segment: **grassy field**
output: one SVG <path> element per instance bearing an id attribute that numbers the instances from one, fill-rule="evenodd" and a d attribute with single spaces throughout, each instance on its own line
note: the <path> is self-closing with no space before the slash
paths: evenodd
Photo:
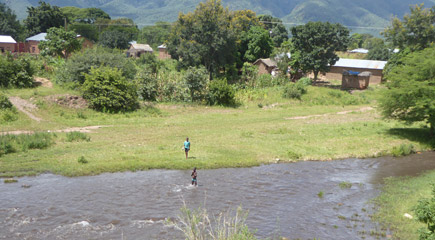
<path id="1" fill-rule="evenodd" d="M 12 90 L 4 91 L 9 96 L 17 96 L 34 103 L 39 107 L 32 114 L 45 120 L 38 123 L 20 112 L 16 121 L 0 123 L 1 132 L 21 130 L 42 131 L 54 131 L 72 127 L 103 126 L 86 134 L 90 141 L 69 141 L 65 133 L 57 133 L 53 135 L 55 144 L 45 149 L 29 150 L 4 155 L 0 157 L 0 177 L 8 177 L 41 174 L 48 172 L 69 176 L 92 175 L 104 172 L 131 171 L 158 168 L 170 169 L 205 168 L 244 167 L 279 161 L 324 160 L 358 157 L 374 157 L 389 154 L 392 148 L 404 144 L 413 144 L 416 150 L 425 150 L 430 148 L 429 141 L 424 137 L 427 131 L 421 129 L 422 124 L 407 125 L 394 121 L 383 121 L 376 109 L 376 99 L 383 87 L 376 87 L 366 91 L 358 91 L 351 94 L 336 89 L 338 86 L 320 87 L 308 87 L 308 93 L 300 100 L 290 100 L 281 98 L 282 91 L 280 87 L 239 91 L 236 96 L 241 105 L 237 108 L 213 107 L 193 104 L 173 103 L 142 103 L 142 108 L 135 112 L 123 114 L 111 114 L 101 113 L 88 109 L 75 109 L 61 106 L 50 100 L 50 96 L 60 94 L 80 95 L 76 92 L 62 89 L 55 85 L 54 88 L 39 87 L 34 89 Z M 191 147 L 190 158 L 186 161 L 182 147 L 186 137 L 190 137 Z M 84 164 L 78 161 L 83 156 L 88 163 Z"/>
<path id="2" fill-rule="evenodd" d="M 435 179 L 435 171 L 432 171 L 416 177 L 408 178 L 392 178 L 387 180 L 382 193 L 375 201 L 379 208 L 378 211 L 373 218 L 388 228 L 392 230 L 393 234 L 393 239 L 418 239 L 418 229 L 426 227 L 425 224 L 416 221 L 413 209 L 421 198 L 431 198 L 431 192 L 432 188 L 431 184 L 433 184 Z M 404 217 L 405 212 L 412 215 L 414 219 L 409 219 Z"/>

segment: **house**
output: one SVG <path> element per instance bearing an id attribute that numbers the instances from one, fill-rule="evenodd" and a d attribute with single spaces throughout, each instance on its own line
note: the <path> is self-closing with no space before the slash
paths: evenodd
<path id="1" fill-rule="evenodd" d="M 161 44 L 163 45 L 158 46 L 159 55 L 159 59 L 170 59 L 171 57 L 171 56 L 167 51 L 166 45 L 165 44 Z"/>
<path id="2" fill-rule="evenodd" d="M 33 36 L 26 39 L 25 46 L 26 52 L 33 54 L 39 54 L 40 52 L 38 45 L 41 41 L 45 41 L 45 40 L 47 33 L 40 33 L 38 34 Z"/>
<path id="3" fill-rule="evenodd" d="M 254 65 L 258 66 L 258 73 L 259 75 L 264 74 L 272 74 L 277 67 L 277 63 L 273 60 L 269 58 L 263 59 L 260 58 L 254 62 Z"/>
<path id="4" fill-rule="evenodd" d="M 39 54 L 40 52 L 38 45 L 41 41 L 45 41 L 47 33 L 40 33 L 36 35 L 28 38 L 26 40 L 25 46 L 26 52 L 33 54 Z M 80 35 L 76 35 L 77 39 L 82 39 L 82 48 L 89 48 L 93 46 L 93 44 L 91 41 L 84 37 Z"/>
<path id="5" fill-rule="evenodd" d="M 149 53 L 153 53 L 153 49 L 147 44 L 142 44 L 132 43 L 129 50 L 127 52 L 127 56 L 132 57 L 134 57 L 139 58 L 142 54 Z"/>
<path id="6" fill-rule="evenodd" d="M 358 49 L 354 49 L 347 52 L 352 53 L 357 53 L 364 54 L 368 54 L 369 50 L 368 49 L 360 48 L 356 48 Z"/>
<path id="7" fill-rule="evenodd" d="M 11 36 L 5 35 L 0 35 L 0 53 L 10 52 L 14 52 L 16 51 L 16 47 L 17 43 Z"/>
<path id="8" fill-rule="evenodd" d="M 326 73 L 325 76 L 327 80 L 337 80 L 342 79 L 342 75 L 344 71 L 351 71 L 360 73 L 361 72 L 371 72 L 370 81 L 371 84 L 378 84 L 382 82 L 383 78 L 383 70 L 387 62 L 385 61 L 366 60 L 354 59 L 345 59 L 341 58 L 332 66 L 330 72 Z"/>

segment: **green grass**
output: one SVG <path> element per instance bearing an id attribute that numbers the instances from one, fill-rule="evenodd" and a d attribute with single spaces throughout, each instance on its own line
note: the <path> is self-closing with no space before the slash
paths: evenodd
<path id="1" fill-rule="evenodd" d="M 426 225 L 415 220 L 415 215 L 413 209 L 421 198 L 431 198 L 431 194 L 432 188 L 431 184 L 435 183 L 435 171 L 432 171 L 416 177 L 398 178 L 391 178 L 387 179 L 381 195 L 374 200 L 374 202 L 378 208 L 376 213 L 373 217 L 374 220 L 381 223 L 384 227 L 392 230 L 393 234 L 393 239 L 418 239 L 418 229 L 425 227 Z M 409 219 L 404 216 L 405 213 L 412 215 L 414 219 Z"/>
<path id="2" fill-rule="evenodd" d="M 72 127 L 99 126 L 103 127 L 85 135 L 93 141 L 65 141 L 65 139 L 83 139 L 79 136 L 69 137 L 64 133 L 58 133 L 58 138 L 53 138 L 54 144 L 44 149 L 37 149 L 6 154 L 0 157 L 0 177 L 32 175 L 48 172 L 69 176 L 92 175 L 105 172 L 132 171 L 151 169 L 189 169 L 193 167 L 203 168 L 244 167 L 279 161 L 325 160 L 355 157 L 375 157 L 390 154 L 392 149 L 403 144 L 412 144 L 416 151 L 431 149 L 427 139 L 417 136 L 424 136 L 428 129 L 421 128 L 421 124 L 407 125 L 394 121 L 383 121 L 376 110 L 362 112 L 358 110 L 369 106 L 376 107 L 376 97 L 383 88 L 377 88 L 352 94 L 329 87 L 307 87 L 307 93 L 299 100 L 283 99 L 281 87 L 238 91 L 237 98 L 241 105 L 236 108 L 213 107 L 187 103 L 162 103 L 144 104 L 138 111 L 122 114 L 106 114 L 87 109 L 74 109 L 61 106 L 49 101 L 47 96 L 61 94 L 79 95 L 79 93 L 62 89 L 55 85 L 53 89 L 39 87 L 35 89 L 6 90 L 7 96 L 18 96 L 38 104 L 38 109 L 33 111 L 34 115 L 45 120 L 40 122 L 33 121 L 19 111 L 17 121 L 0 124 L 0 131 L 30 130 L 35 131 L 60 130 Z M 186 137 L 190 138 L 192 145 L 189 159 L 185 160 L 182 144 Z M 90 162 L 83 165 L 77 161 L 82 155 Z M 290 119 L 293 117 L 315 115 L 304 119 Z M 336 114 L 336 112 L 351 111 L 347 114 Z M 261 103 L 263 108 L 257 107 Z"/>
<path id="3" fill-rule="evenodd" d="M 66 141 L 68 142 L 81 141 L 85 141 L 89 142 L 91 140 L 90 137 L 86 134 L 81 132 L 75 131 L 74 131 L 66 134 Z"/>

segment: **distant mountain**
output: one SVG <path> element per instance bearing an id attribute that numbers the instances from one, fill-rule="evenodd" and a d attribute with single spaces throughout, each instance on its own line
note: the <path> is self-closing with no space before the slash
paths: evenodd
<path id="1" fill-rule="evenodd" d="M 287 27 L 297 24 L 304 23 L 310 21 L 324 21 L 337 22 L 350 27 L 357 32 L 364 32 L 377 33 L 389 23 L 392 16 L 402 17 L 404 14 L 409 12 L 409 6 L 424 2 L 426 7 L 431 7 L 435 5 L 435 0 L 223 0 L 223 4 L 233 10 L 246 9 L 250 9 L 260 14 L 269 14 L 282 19 Z M 94 7 L 101 8 L 112 16 L 112 18 L 127 17 L 133 19 L 140 27 L 154 23 L 158 21 L 165 21 L 172 22 L 176 20 L 179 12 L 188 12 L 194 10 L 200 0 L 44 0 L 48 3 L 59 6 Z M 8 5 L 14 10 L 20 19 L 24 19 L 27 15 L 24 7 L 32 5 L 34 6 L 38 5 L 38 0 L 0 0 Z"/>

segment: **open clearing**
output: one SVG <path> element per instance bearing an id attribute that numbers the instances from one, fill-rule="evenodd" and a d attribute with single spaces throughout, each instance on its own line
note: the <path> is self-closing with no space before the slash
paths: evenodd
<path id="1" fill-rule="evenodd" d="M 68 96 L 80 96 L 78 92 L 62 89 L 54 84 L 53 88 L 41 87 L 34 89 L 13 89 L 6 92 L 9 97 L 15 96 L 23 106 L 32 105 L 33 109 L 23 108 L 32 115 L 20 113 L 17 120 L 0 125 L 0 132 L 13 134 L 53 131 L 55 141 L 54 145 L 46 149 L 7 154 L 0 157 L 0 177 L 31 175 L 47 172 L 69 176 L 90 175 L 106 172 L 131 171 L 159 168 L 164 169 L 187 169 L 195 166 L 200 168 L 243 167 L 279 161 L 326 160 L 359 157 L 375 157 L 389 154 L 392 148 L 404 144 L 413 144 L 417 150 L 431 149 L 427 140 L 419 136 L 426 134 L 421 124 L 407 125 L 394 121 L 384 121 L 376 110 L 376 97 L 379 91 L 373 90 L 352 94 L 322 87 L 309 87 L 308 94 L 303 96 L 302 101 L 282 99 L 280 87 L 255 90 L 239 93 L 238 98 L 242 105 L 236 108 L 198 105 L 187 103 L 143 103 L 140 110 L 123 114 L 108 114 L 81 107 L 77 108 L 70 104 L 60 104 L 52 99 L 75 99 Z M 73 131 L 85 132 L 92 141 L 66 142 L 66 132 Z M 182 144 L 186 137 L 190 138 L 192 146 L 189 160 L 185 159 Z M 78 159 L 83 156 L 89 163 L 85 164 L 79 163 Z"/>

